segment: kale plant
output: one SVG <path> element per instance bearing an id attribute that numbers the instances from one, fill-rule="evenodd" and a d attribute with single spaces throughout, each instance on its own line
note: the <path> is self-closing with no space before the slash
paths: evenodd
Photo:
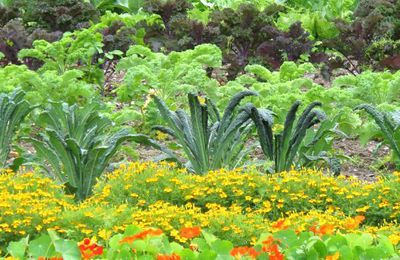
<path id="1" fill-rule="evenodd" d="M 222 58 L 220 49 L 213 45 L 207 44 L 196 46 L 194 49 L 181 52 L 172 52 L 168 55 L 153 52 L 147 47 L 136 45 L 131 47 L 127 53 L 127 57 L 122 59 L 117 66 L 118 70 L 126 71 L 123 84 L 116 91 L 120 99 L 125 102 L 130 102 L 134 101 L 133 105 L 143 114 L 146 123 L 150 120 L 157 122 L 160 118 L 154 103 L 149 100 L 149 93 L 153 93 L 161 99 L 166 100 L 168 106 L 175 108 L 181 107 L 185 102 L 184 97 L 187 92 L 203 93 L 214 99 L 218 86 L 218 82 L 208 77 L 207 68 L 211 69 L 220 67 Z"/>
<path id="2" fill-rule="evenodd" d="M 93 5 L 82 0 L 15 0 L 13 5 L 23 11 L 21 17 L 26 24 L 34 24 L 32 26 L 47 29 L 53 31 L 61 31 L 65 32 L 74 30 L 83 26 L 88 26 L 90 21 L 95 21 L 98 19 L 99 13 Z"/>
<path id="3" fill-rule="evenodd" d="M 21 60 L 18 59 L 18 53 L 21 49 L 28 48 L 32 47 L 32 42 L 36 40 L 41 39 L 45 40 L 49 42 L 53 42 L 61 38 L 61 32 L 48 32 L 41 29 L 37 29 L 30 33 L 23 24 L 20 20 L 12 20 L 0 29 L 0 50 L 4 55 L 4 59 L 0 63 L 0 65 L 5 65 L 10 63 L 15 64 L 21 64 Z M 24 62 L 28 64 L 33 68 L 38 64 L 29 59 Z"/>

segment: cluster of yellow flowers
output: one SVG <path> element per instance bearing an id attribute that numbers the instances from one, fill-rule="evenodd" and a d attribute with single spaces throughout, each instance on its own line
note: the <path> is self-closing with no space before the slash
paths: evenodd
<path id="1" fill-rule="evenodd" d="M 0 172 L 0 245 L 3 240 L 12 239 L 16 236 L 24 236 L 28 234 L 40 232 L 45 228 L 61 229 L 55 223 L 63 211 L 72 208 L 73 204 L 73 197 L 65 195 L 62 191 L 62 187 L 55 184 L 49 179 L 35 174 L 31 172 L 19 175 L 16 175 L 10 171 Z"/>
<path id="2" fill-rule="evenodd" d="M 343 176 L 336 178 L 324 175 L 320 172 L 311 169 L 293 170 L 269 176 L 260 173 L 253 169 L 236 169 L 232 171 L 222 170 L 214 171 L 202 176 L 198 175 L 184 174 L 173 169 L 173 165 L 149 163 L 133 163 L 122 167 L 108 176 L 108 181 L 99 183 L 96 189 L 96 194 L 92 199 L 99 203 L 109 203 L 114 204 L 124 200 L 132 204 L 144 207 L 159 200 L 167 201 L 179 205 L 183 205 L 189 202 L 203 208 L 209 203 L 217 202 L 225 207 L 236 203 L 246 209 L 255 209 L 269 213 L 269 217 L 278 218 L 283 212 L 294 211 L 302 211 L 315 208 L 331 212 L 341 210 L 352 215 L 361 214 L 369 215 L 371 222 L 378 221 L 383 217 L 389 219 L 397 219 L 400 214 L 400 203 L 397 199 L 397 195 L 400 190 L 399 176 L 395 174 L 393 179 L 384 181 L 380 180 L 375 183 L 364 183 L 355 178 L 347 178 Z"/>
<path id="3" fill-rule="evenodd" d="M 291 227 L 299 231 L 319 228 L 314 225 L 326 225 L 330 228 L 342 232 L 358 232 L 363 229 L 371 233 L 385 233 L 396 245 L 400 240 L 400 228 L 395 221 L 399 218 L 400 206 L 397 197 L 400 187 L 400 173 L 395 173 L 393 178 L 372 183 L 364 183 L 356 179 L 343 177 L 333 178 L 311 169 L 295 170 L 273 175 L 262 174 L 253 169 L 217 170 L 202 176 L 190 174 L 183 169 L 176 169 L 173 163 L 134 163 L 123 165 L 98 183 L 91 198 L 79 204 L 74 203 L 72 197 L 63 194 L 61 186 L 54 184 L 51 180 L 33 173 L 18 175 L 11 173 L 0 175 L 0 238 L 10 239 L 37 233 L 47 228 L 53 228 L 73 238 L 96 236 L 107 241 L 113 234 L 124 231 L 125 227 L 132 224 L 142 227 L 158 227 L 177 241 L 186 242 L 185 238 L 180 236 L 178 230 L 183 226 L 199 226 L 210 231 L 222 239 L 226 238 L 238 245 L 245 245 L 253 242 L 261 233 L 274 232 L 283 228 Z M 360 230 L 360 223 L 364 224 Z"/>

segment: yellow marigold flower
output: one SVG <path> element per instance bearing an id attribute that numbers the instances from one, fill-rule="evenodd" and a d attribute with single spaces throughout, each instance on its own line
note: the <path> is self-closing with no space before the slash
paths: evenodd
<path id="1" fill-rule="evenodd" d="M 170 187 L 166 187 L 165 189 L 164 187 L 164 192 L 165 192 L 169 193 L 173 191 Z"/>
<path id="2" fill-rule="evenodd" d="M 136 193 L 131 193 L 130 196 L 134 198 L 138 198 L 140 196 Z"/>
<path id="3" fill-rule="evenodd" d="M 380 207 L 378 208 L 381 208 L 389 206 L 391 204 L 386 200 L 382 201 L 381 204 L 380 202 L 378 206 Z"/>
<path id="4" fill-rule="evenodd" d="M 356 212 L 359 213 L 364 213 L 371 207 L 367 205 L 366 206 L 356 209 Z"/>

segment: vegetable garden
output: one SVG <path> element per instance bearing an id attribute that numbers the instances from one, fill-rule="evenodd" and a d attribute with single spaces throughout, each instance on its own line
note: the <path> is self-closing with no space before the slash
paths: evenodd
<path id="1" fill-rule="evenodd" d="M 234 0 L 0 0 L 0 259 L 325 259 L 396 259 L 400 257 L 400 57 L 400 0 L 312 0 L 308 1 Z"/>

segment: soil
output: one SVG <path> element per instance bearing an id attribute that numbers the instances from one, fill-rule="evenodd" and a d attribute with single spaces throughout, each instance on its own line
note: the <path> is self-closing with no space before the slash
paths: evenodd
<path id="1" fill-rule="evenodd" d="M 389 146 L 382 146 L 378 149 L 376 149 L 380 142 L 372 141 L 368 142 L 365 146 L 361 145 L 357 139 L 343 139 L 337 140 L 334 144 L 334 148 L 342 152 L 345 156 L 349 156 L 350 160 L 345 160 L 342 165 L 342 175 L 349 176 L 355 176 L 362 180 L 371 181 L 375 181 L 377 176 L 380 171 L 390 171 L 392 167 L 391 165 L 383 164 L 382 162 L 384 158 L 390 154 Z"/>

